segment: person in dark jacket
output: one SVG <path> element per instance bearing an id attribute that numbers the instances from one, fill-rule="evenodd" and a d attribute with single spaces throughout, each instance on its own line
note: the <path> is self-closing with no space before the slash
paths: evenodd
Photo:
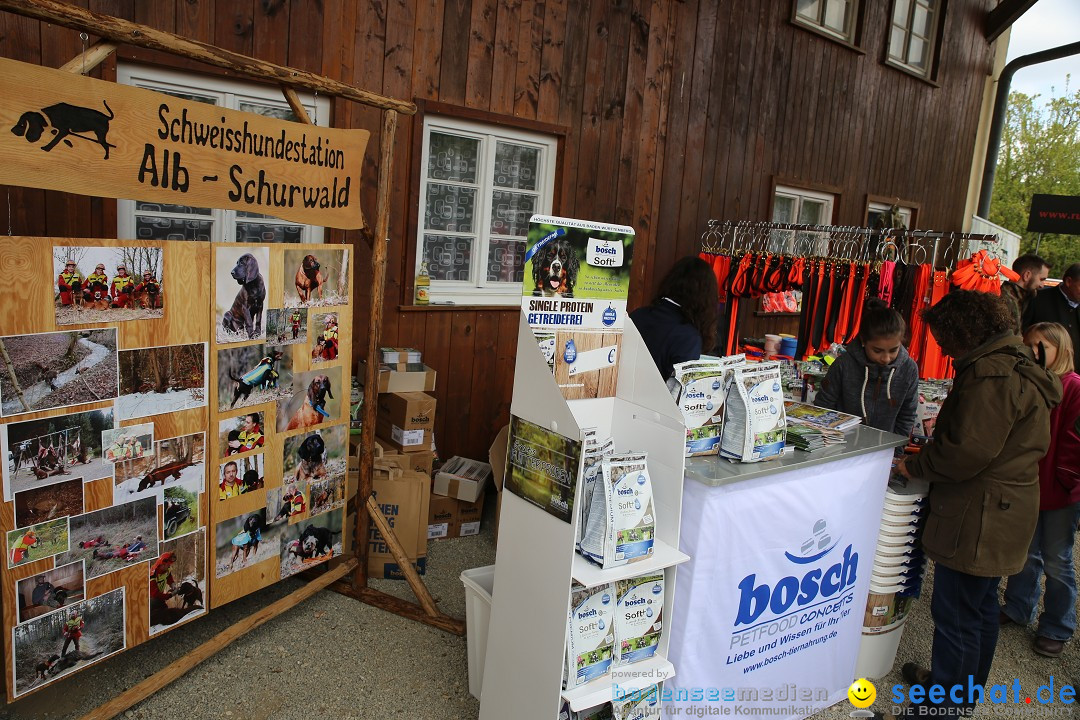
<path id="1" fill-rule="evenodd" d="M 674 375 L 674 364 L 699 359 L 703 351 L 711 352 L 716 345 L 718 288 L 716 278 L 710 265 L 695 255 L 678 260 L 661 282 L 657 295 L 651 304 L 637 309 L 629 314 L 665 381 Z"/>
<path id="2" fill-rule="evenodd" d="M 1028 307 L 1023 319 L 1022 325 L 1025 330 L 1033 324 L 1043 322 L 1053 322 L 1064 326 L 1068 332 L 1074 347 L 1080 347 L 1080 263 L 1074 263 L 1065 272 L 1061 283 L 1054 287 L 1045 287 L 1039 291 Z M 1074 360 L 1074 371 L 1080 373 L 1080 353 L 1076 353 Z"/>
<path id="3" fill-rule="evenodd" d="M 846 346 L 846 352 L 833 362 L 814 401 L 817 406 L 860 416 L 868 426 L 906 436 L 910 434 L 917 415 L 918 401 L 918 367 L 902 344 L 907 324 L 901 315 L 881 301 L 875 299 L 868 302 L 861 318 L 859 336 Z"/>
<path id="4" fill-rule="evenodd" d="M 1006 303 L 999 296 L 973 291 L 953 291 L 923 315 L 943 352 L 954 359 L 956 374 L 953 387 L 942 406 L 930 445 L 897 466 L 901 475 L 930 481 L 929 511 L 922 537 L 924 553 L 936 562 L 931 612 L 935 624 L 930 670 L 908 662 L 901 671 L 910 684 L 943 685 L 946 697 L 937 709 L 923 703 L 912 707 L 915 715 L 935 713 L 957 716 L 971 709 L 967 686 L 985 686 L 994 656 L 1000 626 L 997 593 L 1000 578 L 1022 570 L 1039 515 L 1039 463 L 1050 444 L 1050 412 L 1062 399 L 1062 386 L 1056 375 L 1036 363 L 1032 353 L 1011 330 L 1014 320 Z M 951 687 L 962 685 L 961 702 L 950 696 Z"/>
<path id="5" fill-rule="evenodd" d="M 1009 578 L 1004 595 L 1005 603 L 1001 611 L 1001 624 L 1018 623 L 1027 625 L 1034 619 L 1040 593 L 1039 579 L 1045 572 L 1046 582 L 1043 613 L 1040 617 L 1033 646 L 1034 652 L 1049 657 L 1059 657 L 1075 631 L 1077 590 L 1073 553 L 1077 524 L 1080 519 L 1080 436 L 1072 426 L 1071 419 L 1080 417 L 1080 376 L 1073 371 L 1073 348 L 1064 327 L 1051 323 L 1039 323 L 1028 329 L 1024 339 L 1037 355 L 1041 353 L 1045 366 L 1060 377 L 1063 388 L 1063 400 L 1051 413 L 1050 448 L 1039 464 L 1040 486 L 1040 513 L 1024 570 Z"/>
<path id="6" fill-rule="evenodd" d="M 1041 257 L 1032 253 L 1019 256 L 1012 264 L 1012 270 L 1020 276 L 1018 282 L 1008 281 L 1001 285 L 1001 295 L 1009 304 L 1017 323 L 1015 329 L 1019 332 L 1021 328 L 1022 319 L 1035 295 L 1043 286 L 1050 270 L 1049 264 Z"/>

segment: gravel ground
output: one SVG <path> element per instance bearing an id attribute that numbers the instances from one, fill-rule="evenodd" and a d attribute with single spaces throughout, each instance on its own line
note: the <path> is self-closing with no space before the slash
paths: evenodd
<path id="1" fill-rule="evenodd" d="M 480 705 L 468 693 L 466 641 L 331 592 L 323 592 L 245 636 L 129 711 L 126 716 L 146 720 L 221 718 L 232 720 L 309 720 L 313 718 L 412 718 L 418 720 L 476 719 Z M 0 709 L 0 720 L 55 720 L 77 718 L 171 662 L 210 637 L 302 585 L 299 580 L 286 580 L 263 592 L 242 599 L 86 671 L 56 682 L 50 689 Z M 464 592 L 459 577 L 461 570 L 494 563 L 493 522 L 494 503 L 487 503 L 481 536 L 432 542 L 429 547 L 427 585 L 443 610 L 453 617 L 465 617 Z M 1080 650 L 1071 643 L 1061 659 L 1051 660 L 1032 653 L 1033 630 L 1010 625 L 1003 629 L 990 682 L 1007 683 L 1018 677 L 1025 689 L 1034 690 L 1053 674 L 1056 684 L 1080 682 Z M 901 681 L 898 668 L 909 659 L 928 663 L 932 633 L 928 607 L 932 583 L 928 582 L 906 625 L 893 674 L 876 681 L 879 698 L 873 709 L 888 711 L 888 688 Z M 1037 706 L 991 708 L 986 717 L 1056 718 Z M 823 720 L 848 718 L 852 708 L 845 700 L 813 717 Z M 372 586 L 411 600 L 405 582 L 373 581 Z"/>

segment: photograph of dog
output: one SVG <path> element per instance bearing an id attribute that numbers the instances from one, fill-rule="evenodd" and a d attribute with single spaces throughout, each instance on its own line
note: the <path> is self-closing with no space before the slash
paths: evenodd
<path id="1" fill-rule="evenodd" d="M 18 623 L 22 623 L 83 600 L 85 596 L 84 567 L 82 562 L 73 562 L 17 581 L 16 590 L 16 597 L 18 608 Z"/>
<path id="2" fill-rule="evenodd" d="M 285 308 L 345 305 L 349 304 L 349 250 L 326 247 L 313 252 L 302 250 L 286 250 L 284 254 L 284 271 L 285 283 L 283 304 Z"/>
<path id="3" fill-rule="evenodd" d="M 105 112 L 92 108 L 78 106 L 67 103 L 59 103 L 36 110 L 23 112 L 14 126 L 9 130 L 16 136 L 24 137 L 28 143 L 35 144 L 45 135 L 50 138 L 48 143 L 39 148 L 48 153 L 62 142 L 68 147 L 74 147 L 71 137 L 81 139 L 100 146 L 104 152 L 104 159 L 109 160 L 110 148 L 117 147 L 108 142 L 109 123 L 115 116 L 107 102 L 102 100 Z"/>
<path id="4" fill-rule="evenodd" d="M 345 480 L 348 460 L 347 449 L 347 426 L 341 424 L 333 427 L 320 428 L 312 432 L 298 434 L 285 438 L 283 445 L 283 483 L 306 483 L 310 489 L 316 482 L 338 479 Z M 314 494 L 309 491 L 309 505 L 314 506 Z"/>
<path id="5" fill-rule="evenodd" d="M 245 341 L 265 337 L 266 305 L 266 281 L 264 276 L 269 267 L 269 247 L 217 247 L 216 252 L 215 302 L 216 306 L 216 339 L 219 344 Z"/>
<path id="6" fill-rule="evenodd" d="M 64 325 L 138 320 L 164 317 L 163 254 L 161 247 L 147 247 L 53 246 L 53 269 L 56 280 L 54 299 L 57 326 Z"/>
<path id="7" fill-rule="evenodd" d="M 291 385 L 293 378 L 291 353 L 288 349 L 259 344 L 218 350 L 218 410 L 222 412 L 262 404 L 278 402 L 292 395 Z"/>
<path id="8" fill-rule="evenodd" d="M 311 352 L 312 364 L 334 361 L 338 356 L 338 313 L 325 313 L 314 315 L 314 325 L 316 334 Z"/>
<path id="9" fill-rule="evenodd" d="M 219 466 L 217 498 L 221 501 L 263 489 L 265 485 L 265 468 L 263 452 L 252 455 L 230 459 Z"/>
<path id="10" fill-rule="evenodd" d="M 268 341 L 278 346 L 298 344 L 307 344 L 308 334 L 308 308 L 293 308 L 291 309 L 271 309 L 267 311 L 267 319 L 266 323 L 267 331 L 266 336 Z"/>
<path id="11" fill-rule="evenodd" d="M 43 615 L 15 627 L 13 631 L 13 665 L 15 696 L 21 695 L 102 660 L 126 648 L 125 631 L 125 588 L 121 587 L 101 595 L 69 605 L 59 611 Z"/>
<path id="12" fill-rule="evenodd" d="M 116 463 L 114 481 L 114 504 L 119 504 L 143 497 L 153 497 L 158 503 L 162 503 L 162 491 L 167 488 L 181 486 L 195 492 L 201 492 L 205 484 L 205 433 L 200 432 L 182 436 L 162 439 L 155 442 L 150 451 L 142 457 Z"/>
<path id="13" fill-rule="evenodd" d="M 66 481 L 73 477 L 80 477 L 87 481 L 110 477 L 113 470 L 112 463 L 104 461 L 101 443 L 101 432 L 113 427 L 113 409 L 106 409 L 0 425 L 0 450 L 7 459 L 3 469 L 5 499 L 11 500 L 15 493 Z"/>
<path id="14" fill-rule="evenodd" d="M 198 530 L 200 525 L 200 494 L 196 488 L 180 485 L 165 488 L 163 492 L 162 512 L 163 520 L 163 539 L 169 541 Z"/>
<path id="15" fill-rule="evenodd" d="M 313 427 L 323 423 L 335 422 L 342 418 L 341 389 L 341 367 L 332 367 L 293 375 L 290 398 L 278 402 L 277 417 L 277 432 Z"/>
<path id="16" fill-rule="evenodd" d="M 283 529 L 281 540 L 281 578 L 285 578 L 342 554 L 342 531 L 343 509 L 339 509 L 323 514 L 300 523 L 289 525 Z"/>
<path id="17" fill-rule="evenodd" d="M 205 613 L 206 573 L 206 529 L 201 527 L 198 531 L 161 543 L 161 554 L 157 560 L 150 564 L 149 579 L 149 609 L 150 635 L 152 636 L 200 616 Z"/>
<path id="18" fill-rule="evenodd" d="M 344 506 L 346 499 L 346 480 L 344 476 L 328 476 L 320 480 L 310 482 L 308 488 L 309 517 L 313 517 Z"/>
<path id="19" fill-rule="evenodd" d="M 15 521 L 17 527 L 26 527 L 53 519 L 82 514 L 84 505 L 84 491 L 82 478 L 73 478 L 52 485 L 16 493 L 14 505 L 15 509 Z"/>
<path id="20" fill-rule="evenodd" d="M 153 452 L 154 430 L 153 422 L 135 425 L 101 431 L 101 444 L 106 461 L 114 463 L 140 458 Z"/>
<path id="21" fill-rule="evenodd" d="M 219 522 L 215 529 L 216 565 L 216 577 L 221 578 L 233 573 L 277 557 L 280 545 L 280 536 L 283 524 L 268 524 L 265 507 L 261 509 Z"/>
<path id="22" fill-rule="evenodd" d="M 264 446 L 265 441 L 264 428 L 264 412 L 252 412 L 219 421 L 219 445 L 223 457 L 256 450 Z"/>
<path id="23" fill-rule="evenodd" d="M 531 259 L 533 287 L 532 296 L 573 298 L 580 265 L 580 261 L 574 248 L 566 238 L 555 238 L 542 247 Z"/>
<path id="24" fill-rule="evenodd" d="M 290 480 L 283 486 L 267 490 L 266 495 L 267 499 L 266 514 L 268 524 L 274 524 L 286 522 L 292 524 L 308 518 L 308 484 L 304 482 L 296 482 Z"/>
<path id="25" fill-rule="evenodd" d="M 35 524 L 24 528 L 9 531 L 6 536 L 7 568 L 11 568 L 62 553 L 68 550 L 70 534 L 69 527 L 69 516 Z M 57 565 L 64 563 L 59 561 Z"/>
<path id="26" fill-rule="evenodd" d="M 75 516 L 70 519 L 71 550 L 57 557 L 57 565 L 84 560 L 87 580 L 125 568 L 136 562 L 144 562 L 158 556 L 158 536 L 157 503 L 155 498 L 149 497 Z"/>
<path id="27" fill-rule="evenodd" d="M 118 397 L 117 330 L 113 328 L 96 329 L 9 336 L 0 338 L 0 371 L 0 415 L 8 417 L 13 415 L 112 399 Z"/>

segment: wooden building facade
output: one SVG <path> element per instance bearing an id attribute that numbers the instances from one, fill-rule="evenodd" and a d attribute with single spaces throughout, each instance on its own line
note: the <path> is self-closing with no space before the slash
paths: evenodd
<path id="1" fill-rule="evenodd" d="M 821 0 L 822 11 L 842 14 L 806 19 L 815 4 L 788 0 L 185 0 L 79 0 L 73 3 L 263 59 L 307 70 L 418 103 L 420 114 L 401 118 L 397 142 L 382 345 L 415 346 L 438 373 L 436 437 L 441 453 L 485 457 L 488 443 L 508 417 L 518 322 L 516 307 L 485 304 L 413 306 L 424 117 L 433 114 L 551 136 L 557 148 L 551 206 L 553 214 L 630 225 L 637 230 L 631 308 L 648 301 L 659 279 L 678 257 L 696 252 L 707 219 L 772 219 L 779 188 L 829 197 L 825 222 L 863 225 L 871 202 L 897 199 L 914 213 L 916 227 L 961 230 L 984 95 L 996 51 L 984 31 L 994 0 Z M 0 225 L 17 235 L 114 237 L 118 233 L 117 201 L 0 187 Z M 84 43 L 72 31 L 0 12 L 0 55 L 57 68 L 80 52 Z M 364 179 L 364 216 L 374 218 L 379 122 L 377 113 L 343 101 L 332 104 L 333 125 L 372 130 Z M 366 351 L 365 297 L 371 235 L 328 231 L 326 241 L 352 243 L 357 250 L 356 356 Z M 118 64 L 161 65 L 196 76 L 228 73 L 126 46 L 95 74 L 115 80 Z M 925 41 L 913 70 L 893 57 L 897 41 L 909 49 Z M 910 6 L 908 35 L 894 22 Z"/>

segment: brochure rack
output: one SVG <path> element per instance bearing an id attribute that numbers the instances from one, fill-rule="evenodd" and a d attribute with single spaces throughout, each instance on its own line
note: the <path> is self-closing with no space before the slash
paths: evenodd
<path id="1" fill-rule="evenodd" d="M 617 452 L 647 452 L 657 518 L 653 557 L 604 571 L 575 553 L 576 505 L 573 522 L 566 523 L 511 493 L 503 494 L 480 720 L 500 720 L 505 717 L 544 720 L 555 718 L 564 699 L 577 711 L 611 701 L 615 687 L 626 693 L 672 677 L 676 670 L 667 659 L 669 637 L 665 627 L 655 658 L 614 669 L 612 673 L 571 691 L 561 690 L 572 579 L 588 587 L 658 571 L 665 572 L 664 616 L 666 625 L 673 612 L 676 566 L 690 558 L 678 550 L 683 482 L 685 429 L 681 415 L 632 321 L 624 325 L 616 397 L 568 401 L 564 400 L 523 314 L 520 319 L 512 414 L 574 439 L 583 439 L 582 427 L 597 427 L 601 436 L 611 434 Z M 576 499 L 581 496 L 582 472 L 578 466 Z"/>

